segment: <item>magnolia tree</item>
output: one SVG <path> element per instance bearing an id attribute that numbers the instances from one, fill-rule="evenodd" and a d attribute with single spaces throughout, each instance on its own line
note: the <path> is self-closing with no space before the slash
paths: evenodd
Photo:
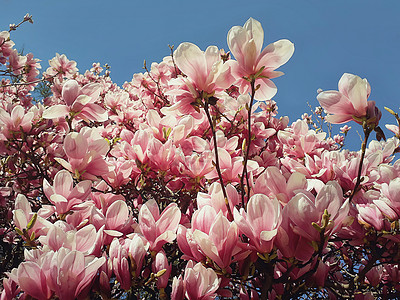
<path id="1" fill-rule="evenodd" d="M 369 100 L 370 86 L 367 80 L 351 74 L 345 74 L 339 79 L 338 90 L 321 91 L 317 98 L 320 104 L 312 117 L 306 114 L 290 125 L 288 117 L 277 117 L 277 105 L 272 99 L 277 91 L 273 79 L 284 74 L 276 70 L 291 58 L 295 48 L 289 40 L 279 40 L 263 48 L 264 31 L 258 21 L 250 19 L 242 26 L 235 26 L 228 32 L 227 41 L 230 53 L 211 45 L 204 51 L 192 43 L 182 43 L 159 63 L 154 63 L 120 87 L 111 81 L 108 70 L 97 64 L 83 74 L 78 72 L 75 62 L 60 54 L 49 61 L 49 67 L 41 74 L 39 61 L 32 54 L 22 55 L 14 47 L 9 33 L 32 18 L 27 14 L 22 22 L 0 33 L 0 138 L 1 274 L 2 280 L 1 299 L 224 299 L 367 299 L 400 297 L 399 247 L 400 243 L 400 161 L 393 162 L 394 154 L 399 148 L 399 126 L 385 126 L 396 135 L 386 140 L 379 126 L 381 111 Z M 320 128 L 327 122 L 334 125 L 350 122 L 364 133 L 361 151 L 354 152 L 343 149 L 344 139 L 350 127 L 346 124 L 334 138 Z M 370 135 L 375 131 L 378 140 L 369 141 Z M 398 114 L 388 109 L 399 121 Z"/>

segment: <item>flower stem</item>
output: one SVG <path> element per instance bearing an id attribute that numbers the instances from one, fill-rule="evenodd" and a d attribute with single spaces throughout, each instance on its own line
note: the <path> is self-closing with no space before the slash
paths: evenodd
<path id="1" fill-rule="evenodd" d="M 250 104 L 248 108 L 248 135 L 246 145 L 246 152 L 244 158 L 242 175 L 240 179 L 241 194 L 242 202 L 242 206 L 245 207 L 245 198 L 244 179 L 246 176 L 247 194 L 247 199 L 249 199 L 250 195 L 250 187 L 247 169 L 247 164 L 249 156 L 250 149 L 252 137 L 251 134 L 251 115 L 252 107 L 254 100 L 256 90 L 255 85 L 255 79 L 252 79 L 250 83 L 251 85 L 251 97 Z"/>
<path id="2" fill-rule="evenodd" d="M 351 202 L 354 196 L 359 190 L 361 182 L 361 176 L 364 158 L 365 158 L 366 147 L 369 136 L 372 130 L 367 124 L 364 120 L 363 124 L 364 134 L 364 139 L 362 143 L 361 150 L 361 157 L 358 170 L 358 174 L 356 183 L 354 188 L 350 196 L 349 201 L 350 202 Z"/>
<path id="3" fill-rule="evenodd" d="M 210 127 L 212 131 L 214 143 L 215 160 L 215 164 L 218 175 L 222 190 L 225 202 L 225 204 L 227 208 L 228 215 L 228 219 L 229 221 L 233 221 L 233 215 L 231 210 L 230 207 L 226 190 L 224 184 L 223 180 L 219 163 L 219 159 L 217 143 L 216 132 L 214 126 L 209 110 L 209 106 L 208 99 L 204 99 L 205 101 L 204 107 L 208 121 L 209 121 Z"/>

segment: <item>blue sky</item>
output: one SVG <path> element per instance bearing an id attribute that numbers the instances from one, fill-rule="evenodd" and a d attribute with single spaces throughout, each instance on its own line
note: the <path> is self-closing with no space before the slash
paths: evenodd
<path id="1" fill-rule="evenodd" d="M 0 30 L 7 30 L 9 23 L 18 23 L 27 12 L 33 15 L 34 24 L 27 24 L 11 34 L 17 48 L 32 53 L 41 60 L 43 69 L 47 68 L 49 60 L 57 53 L 66 54 L 68 58 L 77 61 L 80 72 L 90 68 L 93 62 L 108 63 L 111 67 L 111 78 L 120 85 L 126 81 L 130 81 L 134 73 L 142 72 L 143 59 L 149 64 L 154 61 L 158 62 L 169 53 L 168 43 L 177 47 L 181 42 L 190 41 L 204 49 L 211 44 L 227 50 L 226 35 L 232 26 L 243 25 L 250 16 L 261 22 L 265 31 L 264 46 L 284 37 L 295 43 L 295 53 L 289 62 L 280 69 L 286 75 L 275 80 L 278 92 L 274 99 L 278 103 L 280 115 L 288 115 L 292 121 L 300 117 L 303 112 L 309 112 L 307 101 L 313 106 L 317 106 L 316 89 L 337 89 L 337 82 L 343 73 L 348 72 L 367 78 L 373 89 L 369 100 L 375 100 L 382 111 L 384 106 L 388 106 L 399 112 L 400 101 L 397 93 L 400 82 L 400 0 L 375 1 L 367 0 L 337 0 L 333 1 L 311 0 L 215 1 L 170 0 L 166 1 L 113 1 L 71 0 L 67 1 L 49 0 L 0 0 Z M 394 118 L 384 111 L 383 123 L 395 123 Z M 355 139 L 350 145 L 355 151 L 359 146 L 359 140 L 356 134 Z M 350 125 L 354 128 L 361 129 L 355 124 Z M 388 136 L 392 135 L 384 129 Z"/>

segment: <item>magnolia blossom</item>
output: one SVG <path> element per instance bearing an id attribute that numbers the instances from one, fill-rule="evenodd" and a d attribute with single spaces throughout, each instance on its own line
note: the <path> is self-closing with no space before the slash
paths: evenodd
<path id="1" fill-rule="evenodd" d="M 179 45 L 177 49 L 174 53 L 174 58 L 176 63 L 179 68 L 190 80 L 191 86 L 199 91 L 203 91 L 210 94 L 218 90 L 220 91 L 229 87 L 232 83 L 233 79 L 230 74 L 229 65 L 225 65 L 221 59 L 219 49 L 215 46 L 209 46 L 204 53 L 199 47 L 191 43 L 186 42 Z"/>
<path id="2" fill-rule="evenodd" d="M 260 85 L 256 92 L 255 99 L 269 100 L 276 94 L 277 90 L 276 86 L 270 79 L 283 75 L 283 72 L 274 71 L 289 60 L 293 54 L 294 50 L 294 45 L 288 40 L 284 39 L 270 44 L 262 51 L 264 36 L 264 32 L 261 23 L 251 17 L 243 26 L 234 26 L 228 33 L 227 42 L 230 49 L 237 61 L 232 64 L 233 73 L 237 80 L 236 82 L 239 86 L 239 91 L 243 94 L 249 92 L 250 88 L 250 80 L 254 77 L 256 86 Z"/>
<path id="3" fill-rule="evenodd" d="M 157 253 L 153 262 L 152 266 L 152 270 L 155 275 L 159 272 L 166 272 L 157 278 L 157 288 L 159 289 L 163 289 L 167 286 L 169 277 L 172 270 L 172 266 L 168 262 L 166 254 L 163 249 L 161 251 Z"/>
<path id="4" fill-rule="evenodd" d="M 239 212 L 235 207 L 234 214 L 235 222 L 238 226 L 241 233 L 245 234 L 248 239 L 251 246 L 260 253 L 267 253 L 271 251 L 273 247 L 273 242 L 277 232 L 277 230 L 282 220 L 281 210 L 281 206 L 279 202 L 276 198 L 269 198 L 265 195 L 261 194 L 256 194 L 251 197 L 247 205 L 247 212 L 245 212 L 243 208 Z"/>
<path id="5" fill-rule="evenodd" d="M 276 197 L 281 203 L 286 203 L 295 195 L 298 190 L 305 190 L 307 186 L 307 182 L 306 177 L 302 174 L 297 172 L 293 172 L 287 180 L 282 174 L 277 167 L 271 166 L 266 169 L 265 172 L 258 177 L 255 183 L 255 185 L 252 191 L 255 194 L 266 194 L 272 197 Z"/>
<path id="6" fill-rule="evenodd" d="M 310 241 L 320 241 L 320 234 L 313 224 L 314 223 L 321 227 L 325 226 L 325 235 L 330 235 L 340 229 L 349 211 L 349 200 L 343 201 L 343 191 L 337 182 L 331 181 L 321 188 L 321 189 L 316 197 L 306 192 L 300 192 L 292 198 L 284 208 L 283 213 L 290 218 L 294 232 Z M 329 222 L 324 225 L 323 216 L 326 210 L 329 215 Z"/>
<path id="7" fill-rule="evenodd" d="M 321 105 L 329 115 L 326 118 L 327 121 L 334 124 L 339 124 L 354 120 L 361 125 L 364 119 L 377 124 L 381 116 L 381 112 L 375 106 L 375 101 L 367 101 L 368 98 L 371 92 L 371 88 L 367 80 L 353 74 L 345 73 L 341 78 L 338 85 L 339 91 L 325 91 L 318 94 L 317 99 Z"/>
<path id="8" fill-rule="evenodd" d="M 67 223 L 63 221 L 57 221 L 56 223 L 51 225 L 46 235 L 39 237 L 39 241 L 44 245 L 46 245 L 48 249 L 56 251 L 63 247 L 72 250 L 77 250 L 83 253 L 90 255 L 95 246 L 96 239 L 97 239 L 95 227 L 91 224 L 81 228 L 82 229 L 77 230 Z"/>
<path id="9" fill-rule="evenodd" d="M 224 269 L 228 268 L 232 261 L 232 257 L 237 249 L 235 249 L 238 242 L 238 229 L 236 223 L 227 221 L 228 220 L 220 210 L 216 215 L 213 208 L 206 205 L 200 209 L 200 212 L 196 220 L 198 222 L 208 222 L 209 224 L 204 227 L 204 231 L 196 228 L 201 228 L 201 226 L 195 226 L 196 229 L 192 229 L 193 234 L 192 237 L 193 239 L 204 254 L 216 263 L 219 267 Z M 212 219 L 210 217 L 214 215 Z"/>
<path id="10" fill-rule="evenodd" d="M 221 280 L 214 271 L 210 268 L 206 268 L 200 263 L 194 264 L 193 261 L 189 261 L 185 269 L 184 282 L 185 292 L 185 296 L 190 300 L 199 300 L 197 299 L 206 300 L 210 300 L 215 298 L 215 292 L 218 288 L 220 284 Z"/>
<path id="11" fill-rule="evenodd" d="M 3 134 L 7 137 L 12 137 L 13 132 L 17 132 L 21 131 L 27 132 L 31 129 L 32 125 L 32 119 L 34 118 L 34 114 L 30 109 L 27 113 L 21 105 L 16 105 L 9 114 L 7 111 L 0 107 L 0 125 L 2 129 Z"/>
<path id="12" fill-rule="evenodd" d="M 85 255 L 81 252 L 76 250 L 70 250 L 65 248 L 61 248 L 57 251 L 39 252 L 26 252 L 25 255 L 27 261 L 20 264 L 18 269 L 14 269 L 10 275 L 11 279 L 18 283 L 22 290 L 31 296 L 38 299 L 50 299 L 53 292 L 61 300 L 74 299 L 78 297 L 83 297 L 88 291 L 86 288 L 90 285 L 98 270 L 107 260 L 103 257 L 99 258 L 92 256 Z"/>
<path id="13" fill-rule="evenodd" d="M 81 119 L 100 122 L 104 122 L 108 119 L 108 115 L 104 108 L 94 103 L 99 98 L 101 86 L 95 83 L 88 84 L 82 87 L 74 80 L 69 80 L 63 85 L 62 92 L 62 97 L 66 105 L 59 104 L 51 106 L 43 112 L 43 118 L 48 119 L 52 119 L 69 116 L 76 119 Z"/>
<path id="14" fill-rule="evenodd" d="M 141 232 L 150 244 L 150 250 L 155 251 L 159 251 L 166 242 L 172 242 L 176 237 L 176 232 L 181 218 L 181 214 L 179 209 L 175 203 L 168 205 L 161 214 L 157 203 L 153 199 L 146 202 L 140 209 L 138 219 Z"/>
<path id="15" fill-rule="evenodd" d="M 195 111 L 192 105 L 205 97 L 211 97 L 227 88 L 231 86 L 235 79 L 231 74 L 230 64 L 224 63 L 220 56 L 220 52 L 216 46 L 209 46 L 204 53 L 198 46 L 187 42 L 179 45 L 174 54 L 174 59 L 177 66 L 187 77 L 180 76 L 177 80 L 171 81 L 169 83 L 175 85 L 180 85 L 184 88 L 173 91 L 167 92 L 168 95 L 174 95 L 176 98 L 176 103 L 172 106 L 168 108 L 164 108 L 165 112 L 176 110 L 183 114 L 192 113 Z"/>
<path id="16" fill-rule="evenodd" d="M 96 179 L 100 175 L 109 173 L 109 167 L 107 163 L 103 158 L 109 149 L 109 146 L 106 140 L 100 136 L 96 130 L 85 127 L 79 133 L 75 132 L 72 132 L 67 135 L 64 140 L 64 150 L 68 158 L 68 161 L 60 158 L 55 158 L 59 163 L 77 177 L 81 177 L 87 179 Z"/>
<path id="17" fill-rule="evenodd" d="M 16 227 L 22 231 L 27 228 L 27 226 L 34 217 L 35 213 L 32 212 L 32 209 L 30 204 L 25 196 L 21 194 L 16 196 L 15 204 L 15 208 L 13 212 L 13 220 Z M 50 222 L 38 215 L 36 221 L 34 222 L 32 227 L 28 228 L 27 231 L 30 237 L 34 233 L 35 238 L 36 237 L 47 232 L 49 227 L 51 224 Z"/>
<path id="18" fill-rule="evenodd" d="M 70 173 L 65 170 L 61 170 L 55 175 L 54 180 L 54 184 L 52 187 L 45 178 L 43 184 L 43 189 L 45 194 L 48 199 L 55 206 L 57 214 L 64 214 L 68 212 L 76 205 L 86 200 L 91 191 L 91 181 L 86 180 L 80 182 L 73 188 L 73 179 Z"/>
<path id="19" fill-rule="evenodd" d="M 46 75 L 50 76 L 54 76 L 58 74 L 60 78 L 61 77 L 64 76 L 68 78 L 71 78 L 78 70 L 76 66 L 78 64 L 74 61 L 70 61 L 65 55 L 65 54 L 60 55 L 59 53 L 56 53 L 56 55 L 53 59 L 49 60 L 49 64 L 50 66 L 46 71 Z"/>

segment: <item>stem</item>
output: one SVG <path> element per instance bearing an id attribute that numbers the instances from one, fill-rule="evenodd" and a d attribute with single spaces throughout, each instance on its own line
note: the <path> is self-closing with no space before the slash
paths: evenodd
<path id="1" fill-rule="evenodd" d="M 227 193 L 224 185 L 222 176 L 219 163 L 219 158 L 218 151 L 216 134 L 214 126 L 210 115 L 209 108 L 208 99 L 205 99 L 205 103 L 204 108 L 212 131 L 214 142 L 215 162 L 215 164 L 218 175 L 222 190 L 225 201 L 225 204 L 227 208 L 228 215 L 228 219 L 229 221 L 233 221 L 233 215 L 231 210 L 229 204 Z"/>
<path id="2" fill-rule="evenodd" d="M 250 195 L 250 187 L 247 169 L 247 165 L 249 154 L 251 142 L 251 115 L 252 107 L 254 100 L 256 90 L 255 87 L 255 79 L 252 79 L 250 83 L 251 85 L 251 97 L 250 104 L 248 108 L 248 134 L 246 146 L 246 152 L 244 158 L 242 175 L 240 179 L 241 194 L 242 202 L 242 206 L 245 207 L 245 198 L 244 181 L 244 177 L 246 177 L 247 193 L 247 199 L 249 199 Z"/>
<path id="3" fill-rule="evenodd" d="M 361 175 L 363 163 L 365 156 L 367 142 L 370 134 L 372 130 L 366 123 L 364 120 L 363 124 L 364 134 L 365 135 L 364 139 L 362 143 L 361 150 L 362 152 L 360 161 L 359 166 L 357 180 L 354 188 L 349 199 L 349 202 L 351 202 L 354 196 L 358 191 L 361 183 Z"/>

